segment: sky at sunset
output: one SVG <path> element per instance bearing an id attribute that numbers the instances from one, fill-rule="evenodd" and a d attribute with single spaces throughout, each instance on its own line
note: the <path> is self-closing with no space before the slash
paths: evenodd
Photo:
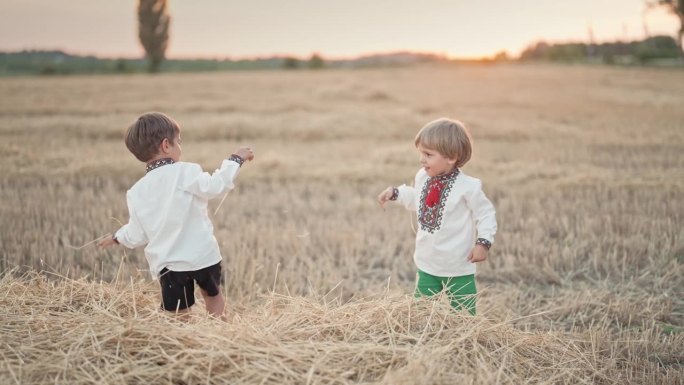
<path id="1" fill-rule="evenodd" d="M 305 57 L 317 52 L 328 58 L 352 57 L 369 53 L 405 50 L 437 53 L 455 57 L 472 58 L 492 55 L 504 49 L 515 56 L 530 43 L 544 39 L 551 42 L 588 40 L 590 25 L 596 41 L 605 41 L 642 39 L 645 35 L 644 25 L 651 35 L 666 34 L 673 36 L 678 28 L 678 20 L 664 10 L 652 10 L 644 13 L 644 0 L 485 0 L 473 1 L 451 0 L 257 0 L 239 1 L 217 0 L 169 0 L 172 19 L 170 45 L 166 56 L 172 58 L 203 57 L 234 58 L 279 55 L 287 54 Z M 14 51 L 28 49 L 60 49 L 71 53 L 115 57 L 119 56 L 134 57 L 144 54 L 137 40 L 136 0 L 0 0 L 0 51 Z"/>

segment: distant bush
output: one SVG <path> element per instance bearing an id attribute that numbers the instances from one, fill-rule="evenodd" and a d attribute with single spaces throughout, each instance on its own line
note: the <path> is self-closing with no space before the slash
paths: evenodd
<path id="1" fill-rule="evenodd" d="M 300 63 L 299 59 L 292 57 L 285 57 L 282 63 L 282 67 L 285 69 L 296 69 L 300 67 Z"/>
<path id="2" fill-rule="evenodd" d="M 645 40 L 637 44 L 634 55 L 642 62 L 652 59 L 667 58 L 675 58 L 679 56 L 679 49 L 675 40 L 668 36 L 656 36 Z"/>
<path id="3" fill-rule="evenodd" d="M 324 67 L 325 63 L 323 59 L 320 55 L 317 54 L 313 54 L 309 60 L 308 64 L 309 68 L 314 69 L 320 69 Z"/>
<path id="4" fill-rule="evenodd" d="M 614 42 L 597 44 L 577 43 L 567 43 L 551 44 L 544 42 L 540 42 L 525 49 L 520 56 L 520 60 L 527 61 L 540 60 L 560 62 L 578 62 L 589 61 L 598 59 L 608 64 L 623 62 L 630 57 L 627 61 L 645 63 L 653 59 L 676 58 L 680 53 L 676 42 L 671 36 L 654 36 L 641 41 L 623 42 Z"/>

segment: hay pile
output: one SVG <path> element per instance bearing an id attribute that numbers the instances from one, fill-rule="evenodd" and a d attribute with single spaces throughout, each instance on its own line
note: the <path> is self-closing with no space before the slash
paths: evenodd
<path id="1" fill-rule="evenodd" d="M 535 333 L 518 330 L 509 323 L 455 314 L 444 301 L 417 301 L 405 295 L 386 293 L 373 298 L 358 299 L 342 304 L 335 300 L 286 296 L 273 293 L 248 304 L 232 305 L 232 318 L 226 322 L 206 318 L 202 311 L 195 311 L 191 320 L 185 322 L 157 311 L 157 287 L 153 282 L 103 283 L 47 277 L 35 272 L 19 277 L 6 273 L 0 282 L 1 348 L 0 384 L 64 383 L 73 384 L 171 383 L 322 384 L 372 383 L 389 384 L 513 384 L 644 383 L 682 383 L 682 367 L 649 364 L 648 357 L 620 355 L 617 348 L 629 341 L 609 341 L 609 337 L 596 334 L 581 336 L 558 332 Z M 674 337 L 673 343 L 682 343 L 682 338 Z"/>

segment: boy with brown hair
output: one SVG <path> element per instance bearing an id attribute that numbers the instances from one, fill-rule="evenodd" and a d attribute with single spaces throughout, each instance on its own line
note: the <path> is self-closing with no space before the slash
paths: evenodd
<path id="1" fill-rule="evenodd" d="M 188 312 L 195 302 L 194 283 L 198 284 L 209 314 L 216 317 L 224 317 L 225 301 L 220 291 L 221 277 L 221 256 L 217 242 L 213 234 L 213 226 L 207 214 L 208 201 L 221 195 L 234 188 L 234 181 L 243 163 L 254 159 L 254 152 L 248 147 L 242 147 L 226 158 L 213 174 L 205 173 L 198 164 L 180 162 L 181 152 L 180 126 L 164 113 L 150 112 L 142 115 L 126 130 L 125 144 L 135 157 L 146 164 L 146 174 L 127 191 L 129 222 L 107 238 L 99 242 L 99 246 L 104 247 L 120 244 L 131 249 L 146 245 L 144 250 L 153 278 L 158 278 L 161 286 L 162 306 L 164 310 L 181 313 Z"/>

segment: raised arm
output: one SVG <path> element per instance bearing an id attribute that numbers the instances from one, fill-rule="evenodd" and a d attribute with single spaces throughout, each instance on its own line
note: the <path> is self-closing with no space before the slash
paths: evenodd
<path id="1" fill-rule="evenodd" d="M 185 190 L 204 199 L 213 199 L 234 188 L 234 181 L 237 176 L 239 170 L 245 161 L 250 161 L 255 157 L 253 152 L 249 147 L 244 147 L 239 149 L 227 159 L 223 161 L 220 167 L 211 174 L 202 171 L 198 168 L 196 175 L 184 186 Z"/>

